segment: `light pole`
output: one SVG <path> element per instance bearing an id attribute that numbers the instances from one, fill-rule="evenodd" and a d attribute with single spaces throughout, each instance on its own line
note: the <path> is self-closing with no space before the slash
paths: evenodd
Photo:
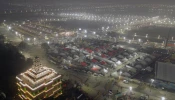
<path id="1" fill-rule="evenodd" d="M 131 43 L 131 40 L 129 40 L 129 43 Z"/>
<path id="2" fill-rule="evenodd" d="M 84 30 L 85 35 L 87 32 L 87 30 Z"/>
<path id="3" fill-rule="evenodd" d="M 165 100 L 165 97 L 161 97 L 161 100 Z"/>
<path id="4" fill-rule="evenodd" d="M 9 25 L 8 30 L 11 30 L 11 27 Z"/>
<path id="5" fill-rule="evenodd" d="M 139 42 L 141 42 L 141 39 L 138 39 Z"/>
<path id="6" fill-rule="evenodd" d="M 151 79 L 151 86 L 153 84 L 154 80 L 155 79 Z"/>
<path id="7" fill-rule="evenodd" d="M 125 42 L 126 37 L 122 38 L 124 39 Z"/>
<path id="8" fill-rule="evenodd" d="M 28 41 L 30 41 L 30 38 L 27 38 Z"/>
<path id="9" fill-rule="evenodd" d="M 160 35 L 158 35 L 158 39 L 160 39 Z"/>
<path id="10" fill-rule="evenodd" d="M 137 36 L 136 32 L 134 36 Z"/>
<path id="11" fill-rule="evenodd" d="M 120 80 L 122 72 L 121 70 L 119 73 L 119 80 Z"/>
<path id="12" fill-rule="evenodd" d="M 148 34 L 146 34 L 146 39 L 148 36 Z"/>
<path id="13" fill-rule="evenodd" d="M 132 87 L 131 86 L 129 87 L 130 93 L 132 93 Z"/>
<path id="14" fill-rule="evenodd" d="M 56 37 L 58 37 L 58 34 L 56 34 Z"/>
<path id="15" fill-rule="evenodd" d="M 15 32 L 16 35 L 18 35 L 18 32 Z"/>
<path id="16" fill-rule="evenodd" d="M 36 38 L 32 39 L 35 41 L 33 42 L 35 45 Z"/>
<path id="17" fill-rule="evenodd" d="M 151 87 L 154 81 L 154 79 L 151 79 L 150 91 L 151 93 Z"/>

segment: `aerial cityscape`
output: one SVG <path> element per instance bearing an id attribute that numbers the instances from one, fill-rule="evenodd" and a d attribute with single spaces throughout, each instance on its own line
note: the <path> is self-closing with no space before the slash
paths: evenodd
<path id="1" fill-rule="evenodd" d="M 175 2 L 172 0 L 108 0 L 2 0 L 0 3 L 0 85 L 0 100 L 175 100 Z"/>

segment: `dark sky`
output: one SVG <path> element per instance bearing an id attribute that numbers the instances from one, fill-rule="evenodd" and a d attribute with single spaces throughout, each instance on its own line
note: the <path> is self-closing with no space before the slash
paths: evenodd
<path id="1" fill-rule="evenodd" d="M 163 3 L 170 4 L 175 4 L 175 0 L 59 0 L 62 1 L 67 1 L 72 2 L 76 1 L 81 2 L 100 2 L 111 3 L 109 2 L 114 3 L 118 4 L 117 3 L 133 4 L 146 4 L 144 3 L 149 4 L 153 3 L 156 4 L 165 4 Z"/>
<path id="2" fill-rule="evenodd" d="M 54 3 L 52 4 L 57 3 L 108 3 L 123 4 L 175 4 L 175 0 L 0 0 L 0 2 L 4 1 L 8 2 L 7 1 L 17 2 L 21 2 L 25 1 L 30 2 L 36 3 L 34 2 L 47 3 L 52 3 L 50 4 Z"/>

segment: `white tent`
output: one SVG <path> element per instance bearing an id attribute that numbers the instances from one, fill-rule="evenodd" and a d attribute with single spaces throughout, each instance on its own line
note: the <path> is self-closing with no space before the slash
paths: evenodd
<path id="1" fill-rule="evenodd" d="M 114 72 L 110 75 L 114 77 L 118 77 L 118 73 L 116 72 Z"/>

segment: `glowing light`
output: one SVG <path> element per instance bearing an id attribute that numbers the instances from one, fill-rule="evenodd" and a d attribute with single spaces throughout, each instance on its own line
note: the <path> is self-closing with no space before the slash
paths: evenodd
<path id="1" fill-rule="evenodd" d="M 165 100 L 165 97 L 161 97 L 162 100 Z"/>
<path id="2" fill-rule="evenodd" d="M 129 43 L 131 43 L 131 40 L 129 40 Z"/>
<path id="3" fill-rule="evenodd" d="M 154 81 L 154 79 L 151 79 L 152 84 Z"/>
<path id="4" fill-rule="evenodd" d="M 125 40 L 126 38 L 127 37 L 122 38 Z"/>
<path id="5" fill-rule="evenodd" d="M 120 71 L 120 76 L 122 73 L 122 71 Z"/>
<path id="6" fill-rule="evenodd" d="M 134 36 L 137 36 L 136 32 Z"/>
<path id="7" fill-rule="evenodd" d="M 85 33 L 87 33 L 87 30 L 84 30 Z"/>
<path id="8" fill-rule="evenodd" d="M 30 38 L 27 38 L 28 41 L 30 41 Z"/>
<path id="9" fill-rule="evenodd" d="M 138 39 L 139 42 L 141 42 L 141 39 Z"/>
<path id="10" fill-rule="evenodd" d="M 121 65 L 121 61 L 119 61 L 115 63 L 119 64 L 117 65 Z"/>
<path id="11" fill-rule="evenodd" d="M 132 91 L 132 87 L 129 87 L 129 90 Z"/>
<path id="12" fill-rule="evenodd" d="M 11 27 L 9 25 L 8 29 L 11 30 Z"/>

